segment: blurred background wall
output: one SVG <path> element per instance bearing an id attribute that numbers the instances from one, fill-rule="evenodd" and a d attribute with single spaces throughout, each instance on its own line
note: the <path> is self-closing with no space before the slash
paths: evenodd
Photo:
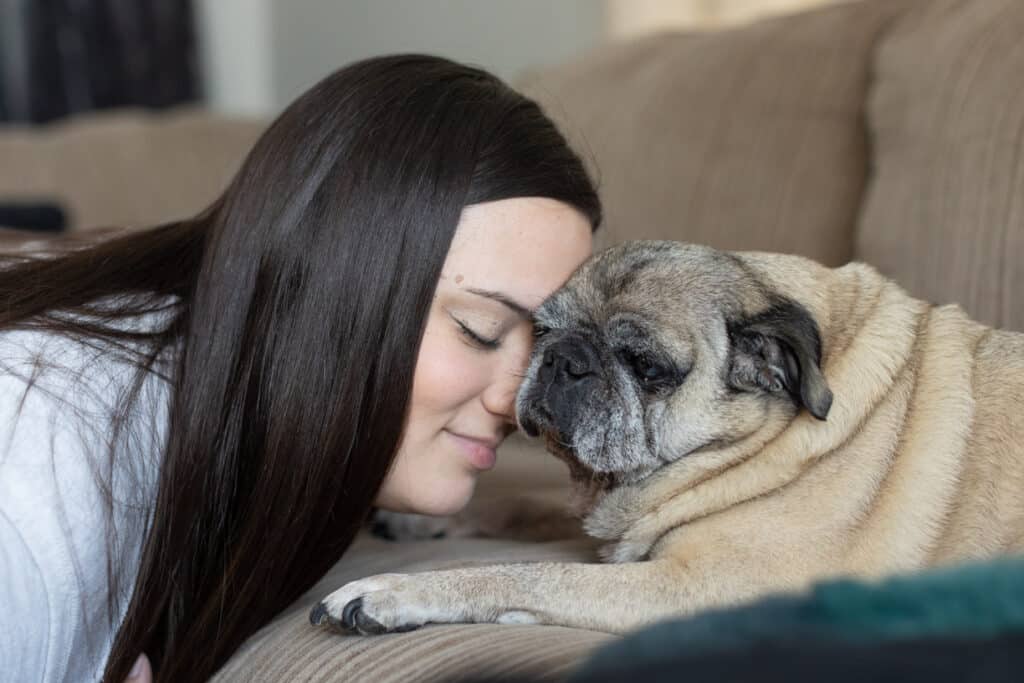
<path id="1" fill-rule="evenodd" d="M 277 111 L 315 81 L 338 66 L 374 54 L 403 51 L 430 52 L 477 64 L 511 79 L 525 69 L 561 62 L 609 40 L 623 39 L 659 30 L 717 28 L 769 15 L 824 4 L 837 0 L 195 0 L 200 29 L 201 60 L 209 102 L 219 110 L 235 113 L 267 113 Z"/>
<path id="2" fill-rule="evenodd" d="M 622 39 L 656 31 L 676 29 L 710 29 L 727 27 L 779 14 L 788 13 L 834 3 L 841 0 L 605 0 L 606 36 L 611 39 Z"/>
<path id="3" fill-rule="evenodd" d="M 604 7 L 596 0 L 371 0 L 196 0 L 201 27 L 203 63 L 210 102 L 219 109 L 249 113 L 277 111 L 320 78 L 341 65 L 378 53 L 409 51 L 436 53 L 483 66 L 504 77 L 512 77 L 526 67 L 560 62 L 600 42 L 604 32 Z"/>
<path id="4" fill-rule="evenodd" d="M 318 79 L 341 65 L 367 56 L 398 51 L 423 51 L 474 63 L 510 79 L 528 68 L 561 62 L 605 42 L 662 30 L 715 28 L 838 0 L 0 0 L 0 120 L 45 122 L 84 111 L 134 105 L 158 108 L 189 102 L 201 102 L 222 113 L 271 116 Z"/>

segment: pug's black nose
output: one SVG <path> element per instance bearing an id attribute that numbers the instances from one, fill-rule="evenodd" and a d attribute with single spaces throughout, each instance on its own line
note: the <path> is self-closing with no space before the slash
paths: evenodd
<path id="1" fill-rule="evenodd" d="M 599 366 L 599 357 L 594 346 L 582 338 L 570 337 L 553 343 L 543 352 L 543 362 L 538 372 L 540 380 L 548 382 L 558 380 L 564 382 L 573 383 L 596 373 Z"/>

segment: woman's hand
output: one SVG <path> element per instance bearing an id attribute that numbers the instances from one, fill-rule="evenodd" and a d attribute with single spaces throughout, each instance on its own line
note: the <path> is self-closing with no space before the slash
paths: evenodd
<path id="1" fill-rule="evenodd" d="M 129 674 L 126 683 L 152 683 L 152 670 L 147 656 L 144 653 L 139 656 Z"/>

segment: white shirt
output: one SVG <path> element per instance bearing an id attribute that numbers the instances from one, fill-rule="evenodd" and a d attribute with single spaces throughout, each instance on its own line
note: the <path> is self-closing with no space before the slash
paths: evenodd
<path id="1" fill-rule="evenodd" d="M 0 331 L 0 682 L 99 681 L 116 629 L 123 617 L 136 574 L 144 530 L 155 500 L 156 474 L 166 432 L 169 383 L 154 374 L 148 375 L 129 419 L 129 435 L 117 440 L 114 469 L 109 469 L 110 414 L 133 378 L 133 367 L 126 361 L 55 334 L 35 331 Z M 112 592 L 107 576 L 109 539 L 117 539 L 110 561 L 121 576 L 112 614 L 107 604 Z M 112 512 L 114 536 L 110 536 L 102 486 L 111 484 L 114 500 Z M 36 359 L 46 364 L 26 393 Z"/>

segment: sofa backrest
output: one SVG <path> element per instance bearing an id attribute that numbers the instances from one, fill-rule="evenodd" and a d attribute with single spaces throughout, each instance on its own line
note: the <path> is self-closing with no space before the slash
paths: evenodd
<path id="1" fill-rule="evenodd" d="M 887 0 L 826 9 L 723 31 L 703 33 L 670 33 L 604 47 L 572 63 L 527 75 L 520 83 L 562 126 L 573 143 L 591 163 L 605 203 L 607 222 L 599 237 L 603 245 L 629 239 L 681 239 L 727 249 L 756 249 L 803 254 L 833 266 L 846 262 L 853 254 L 854 230 L 868 173 L 868 140 L 863 118 L 874 42 L 906 3 Z"/>
<path id="2" fill-rule="evenodd" d="M 1024 0 L 934 0 L 901 18 L 887 33 L 875 55 L 875 77 L 868 108 L 874 167 L 857 233 L 856 256 L 877 266 L 918 296 L 937 303 L 959 302 L 978 320 L 1001 327 L 1024 331 Z"/>
<path id="3" fill-rule="evenodd" d="M 78 230 L 102 226 L 132 227 L 150 225 L 195 214 L 219 195 L 264 127 L 264 122 L 224 117 L 192 109 L 183 109 L 160 113 L 125 110 L 82 116 L 66 122 L 34 127 L 5 127 L 0 133 L 0 201 L 30 201 L 59 204 L 68 214 L 69 230 Z"/>
<path id="4" fill-rule="evenodd" d="M 573 63 L 533 73 L 521 83 L 557 119 L 589 161 L 600 181 L 608 219 L 600 243 L 609 244 L 628 239 L 678 239 L 731 249 L 758 249 L 802 254 L 834 266 L 851 259 L 868 261 L 919 297 L 938 303 L 957 302 L 985 323 L 1024 331 L 1024 147 L 1024 0 L 864 0 L 721 32 L 667 34 L 603 48 Z"/>

